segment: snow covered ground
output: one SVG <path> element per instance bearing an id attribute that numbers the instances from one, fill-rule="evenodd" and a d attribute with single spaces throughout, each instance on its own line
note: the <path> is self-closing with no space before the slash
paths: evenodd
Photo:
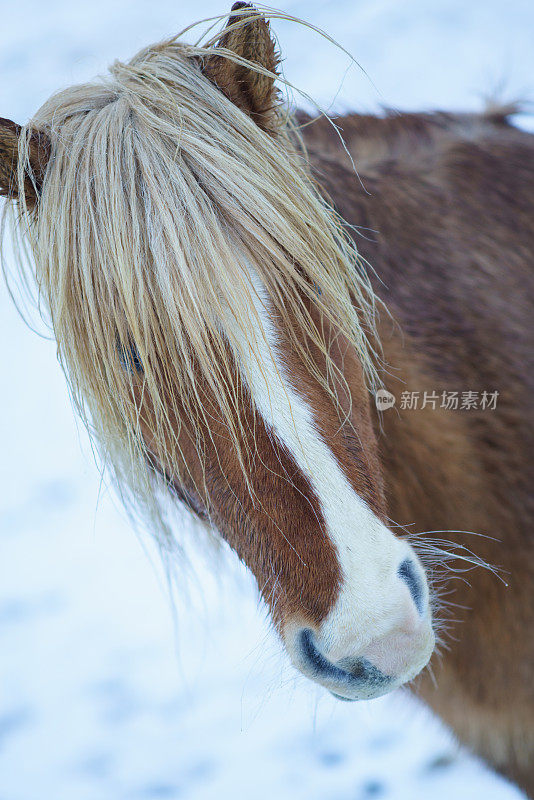
<path id="1" fill-rule="evenodd" d="M 511 800 L 522 795 L 463 751 L 429 713 L 401 694 L 366 704 L 340 704 L 295 675 L 269 630 L 252 581 L 231 556 L 224 554 L 213 575 L 190 531 L 189 549 L 198 579 L 177 591 L 175 623 L 157 556 L 148 539 L 139 542 L 110 494 L 101 485 L 85 433 L 76 427 L 52 342 L 37 337 L 20 321 L 2 284 L 0 291 L 1 456 L 0 461 L 0 800 L 74 800 L 277 798 L 281 800 L 428 800 Z M 314 33 L 289 23 L 276 23 L 288 78 L 328 108 L 344 78 L 335 108 L 376 109 L 381 102 L 401 108 L 478 108 L 482 96 L 502 89 L 505 98 L 534 97 L 534 5 L 528 0 L 465 2 L 458 0 L 309 0 L 281 3 L 282 9 L 324 28 L 354 54 L 372 81 L 355 67 L 344 76 L 348 61 Z M 53 90 L 103 71 L 106 64 L 203 16 L 228 10 L 221 0 L 198 3 L 163 0 L 94 0 L 87 2 L 21 0 L 2 4 L 0 38 L 0 114 L 24 122 Z M 533 129 L 532 118 L 524 116 L 521 123 Z"/>

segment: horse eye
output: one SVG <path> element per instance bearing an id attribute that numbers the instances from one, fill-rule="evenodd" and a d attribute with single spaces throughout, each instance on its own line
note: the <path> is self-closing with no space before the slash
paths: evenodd
<path id="1" fill-rule="evenodd" d="M 117 343 L 117 349 L 119 360 L 123 369 L 129 372 L 141 373 L 144 371 L 142 362 L 135 344 L 131 340 L 126 347 L 119 340 Z"/>

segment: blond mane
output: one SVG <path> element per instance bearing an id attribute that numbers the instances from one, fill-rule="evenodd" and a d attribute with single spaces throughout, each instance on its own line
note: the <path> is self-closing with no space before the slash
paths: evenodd
<path id="1" fill-rule="evenodd" d="M 37 213 L 20 200 L 18 221 L 11 202 L 5 208 L 16 224 L 26 277 L 31 273 L 50 318 L 74 402 L 130 507 L 145 511 L 158 531 L 165 532 L 159 488 L 165 487 L 148 463 L 155 452 L 162 471 L 175 473 L 180 462 L 180 420 L 188 418 L 202 460 L 204 438 L 210 429 L 201 387 L 206 387 L 218 402 L 218 413 L 227 425 L 229 445 L 235 448 L 245 473 L 248 461 L 243 449 L 243 384 L 240 374 L 239 342 L 233 340 L 231 320 L 238 316 L 254 351 L 255 319 L 242 317 L 243 309 L 253 309 L 248 265 L 254 268 L 310 373 L 335 397 L 333 376 L 337 371 L 329 355 L 329 343 L 309 313 L 310 303 L 347 338 L 359 355 L 370 385 L 376 373 L 367 334 L 374 331 L 374 297 L 352 240 L 339 217 L 311 180 L 305 155 L 286 107 L 278 106 L 275 136 L 265 133 L 202 74 L 201 63 L 214 50 L 188 45 L 176 37 L 139 52 L 129 63 L 115 62 L 106 78 L 64 90 L 50 98 L 26 127 L 47 131 L 53 145 Z M 140 396 L 152 409 L 150 453 L 140 431 Z M 20 136 L 19 183 L 30 169 L 26 135 Z M 326 377 L 310 356 L 310 343 L 320 348 L 327 362 Z"/>

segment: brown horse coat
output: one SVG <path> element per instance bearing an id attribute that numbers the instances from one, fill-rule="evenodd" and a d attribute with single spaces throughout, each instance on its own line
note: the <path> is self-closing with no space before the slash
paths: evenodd
<path id="1" fill-rule="evenodd" d="M 382 432 L 376 420 L 390 518 L 414 532 L 432 530 L 477 532 L 494 538 L 474 538 L 461 533 L 445 533 L 443 537 L 470 547 L 491 564 L 502 566 L 507 586 L 488 571 L 477 569 L 450 585 L 455 606 L 450 608 L 446 652 L 433 659 L 435 686 L 426 672 L 416 690 L 451 725 L 462 741 L 534 794 L 534 559 L 533 426 L 534 418 L 533 324 L 534 284 L 534 137 L 509 125 L 506 109 L 481 115 L 409 114 L 379 118 L 350 115 L 337 120 L 365 187 L 360 186 L 330 125 L 322 119 L 303 129 L 316 175 L 347 222 L 360 228 L 357 247 L 377 273 L 376 288 L 398 325 L 384 315 L 379 331 L 389 369 L 384 384 L 397 397 L 397 406 L 382 414 Z M 496 409 L 440 409 L 442 392 L 499 392 Z M 437 408 L 399 409 L 402 391 L 438 394 Z"/>

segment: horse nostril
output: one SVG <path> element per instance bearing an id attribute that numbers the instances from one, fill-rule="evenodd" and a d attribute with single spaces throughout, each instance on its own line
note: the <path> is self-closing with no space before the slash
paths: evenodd
<path id="1" fill-rule="evenodd" d="M 326 686 L 337 697 L 344 699 L 350 699 L 340 693 L 347 690 L 351 694 L 355 692 L 362 698 L 374 696 L 383 693 L 385 688 L 391 686 L 392 679 L 386 675 L 364 658 L 345 658 L 333 664 L 318 648 L 314 633 L 309 629 L 302 629 L 299 634 L 300 664 L 302 671 L 309 677 Z"/>
<path id="2" fill-rule="evenodd" d="M 398 569 L 398 575 L 407 585 L 414 603 L 419 615 L 423 615 L 424 608 L 423 597 L 423 583 L 417 571 L 416 565 L 412 559 L 406 558 L 400 565 Z"/>
<path id="3" fill-rule="evenodd" d="M 315 642 L 315 637 L 313 633 L 310 629 L 303 629 L 300 633 L 300 643 L 301 653 L 310 671 L 315 678 L 320 676 L 342 681 L 345 677 L 344 671 L 329 661 L 319 650 Z"/>

